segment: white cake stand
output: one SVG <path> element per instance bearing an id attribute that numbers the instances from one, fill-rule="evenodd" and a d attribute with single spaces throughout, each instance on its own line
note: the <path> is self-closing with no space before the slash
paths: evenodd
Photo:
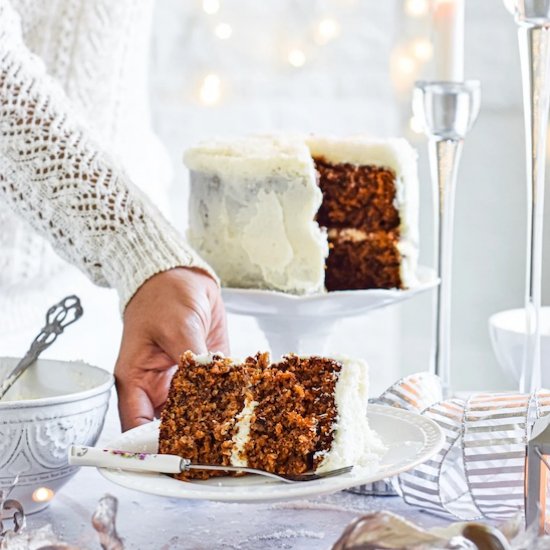
<path id="1" fill-rule="evenodd" d="M 403 290 L 393 289 L 389 290 L 381 289 L 339 291 L 303 296 L 298 296 L 275 291 L 251 289 L 227 288 L 221 289 L 226 309 L 229 313 L 254 317 L 267 340 L 273 357 L 277 358 L 286 353 L 292 352 L 300 354 L 315 353 L 323 353 L 330 334 L 341 319 L 358 315 L 404 301 L 416 295 L 436 287 L 440 283 L 434 270 L 420 266 L 417 273 L 418 283 L 414 288 Z"/>

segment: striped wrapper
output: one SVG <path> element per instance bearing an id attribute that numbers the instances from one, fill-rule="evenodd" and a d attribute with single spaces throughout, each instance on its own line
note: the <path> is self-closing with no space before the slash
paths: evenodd
<path id="1" fill-rule="evenodd" d="M 353 492 L 364 494 L 401 494 L 407 503 L 446 518 L 468 520 L 484 518 L 502 520 L 522 514 L 524 506 L 525 469 L 526 449 L 532 424 L 537 419 L 550 413 L 550 390 L 541 390 L 533 394 L 505 393 L 479 393 L 465 401 L 457 399 L 442 401 L 440 381 L 435 375 L 421 373 L 403 378 L 372 402 L 403 408 L 421 413 L 438 423 L 445 435 L 445 444 L 436 456 L 412 470 L 402 474 L 395 479 L 354 488 Z"/>
<path id="2" fill-rule="evenodd" d="M 379 397 L 369 401 L 370 403 L 397 407 L 415 411 L 421 411 L 425 409 L 430 405 L 442 399 L 442 391 L 440 379 L 431 373 L 415 373 L 402 379 L 395 383 Z M 362 485 L 349 489 L 350 492 L 367 496 L 395 496 L 399 494 L 396 489 L 395 484 L 392 480 L 383 480 L 372 483 Z"/>

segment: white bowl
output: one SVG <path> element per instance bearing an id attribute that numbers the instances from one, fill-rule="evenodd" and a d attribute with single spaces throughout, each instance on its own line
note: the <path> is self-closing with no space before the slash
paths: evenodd
<path id="1" fill-rule="evenodd" d="M 489 329 L 493 350 L 502 369 L 512 377 L 515 381 L 519 383 L 522 367 L 523 353 L 525 338 L 525 310 L 521 308 L 503 311 L 493 314 L 489 319 Z M 541 312 L 541 352 L 542 386 L 550 389 L 550 307 L 542 307 Z"/>
<path id="2" fill-rule="evenodd" d="M 26 513 L 36 512 L 46 507 L 58 490 L 76 473 L 77 469 L 68 465 L 67 450 L 71 444 L 95 445 L 102 429 L 109 402 L 110 391 L 114 381 L 110 373 L 79 361 L 71 362 L 41 359 L 26 371 L 0 402 L 0 489 L 11 486 L 15 477 L 19 476 L 18 482 L 9 497 L 20 501 Z M 0 358 L 0 379 L 18 362 L 19 358 Z"/>

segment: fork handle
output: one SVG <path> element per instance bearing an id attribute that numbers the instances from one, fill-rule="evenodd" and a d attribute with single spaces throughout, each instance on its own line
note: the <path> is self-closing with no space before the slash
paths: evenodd
<path id="1" fill-rule="evenodd" d="M 70 446 L 68 456 L 69 464 L 76 466 L 90 466 L 135 471 L 162 473 L 168 473 L 172 474 L 184 471 L 188 468 L 190 461 L 179 456 L 150 453 L 121 451 L 110 449 L 103 449 L 86 446 Z"/>

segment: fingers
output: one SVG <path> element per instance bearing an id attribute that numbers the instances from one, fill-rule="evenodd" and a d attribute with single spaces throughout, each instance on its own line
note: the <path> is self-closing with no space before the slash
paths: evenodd
<path id="1" fill-rule="evenodd" d="M 119 400 L 118 405 L 122 430 L 124 431 L 152 421 L 162 408 L 167 396 L 173 372 L 181 354 L 188 349 L 198 354 L 206 352 L 204 326 L 199 316 L 190 312 L 177 322 L 160 323 L 146 331 L 138 325 L 138 331 L 130 322 L 126 325 L 115 370 L 115 375 Z"/>
<path id="2" fill-rule="evenodd" d="M 169 388 L 173 367 L 185 351 L 189 350 L 197 354 L 203 354 L 209 351 L 221 351 L 228 355 L 229 348 L 225 313 L 219 289 L 211 278 L 203 273 L 183 268 L 179 268 L 155 275 L 141 286 L 126 307 L 124 315 L 124 332 L 115 372 L 119 397 L 119 410 L 123 431 L 153 420 L 165 401 Z"/>
<path id="3" fill-rule="evenodd" d="M 197 314 L 190 312 L 176 326 L 168 327 L 159 335 L 158 344 L 162 349 L 172 360 L 174 364 L 177 364 L 182 353 L 189 350 L 196 354 L 202 354 L 208 351 L 206 343 L 205 333 L 203 322 Z"/>
<path id="4" fill-rule="evenodd" d="M 139 387 L 125 384 L 117 379 L 118 407 L 122 431 L 126 431 L 146 423 L 151 422 L 154 418 L 154 408 L 147 393 Z"/>

